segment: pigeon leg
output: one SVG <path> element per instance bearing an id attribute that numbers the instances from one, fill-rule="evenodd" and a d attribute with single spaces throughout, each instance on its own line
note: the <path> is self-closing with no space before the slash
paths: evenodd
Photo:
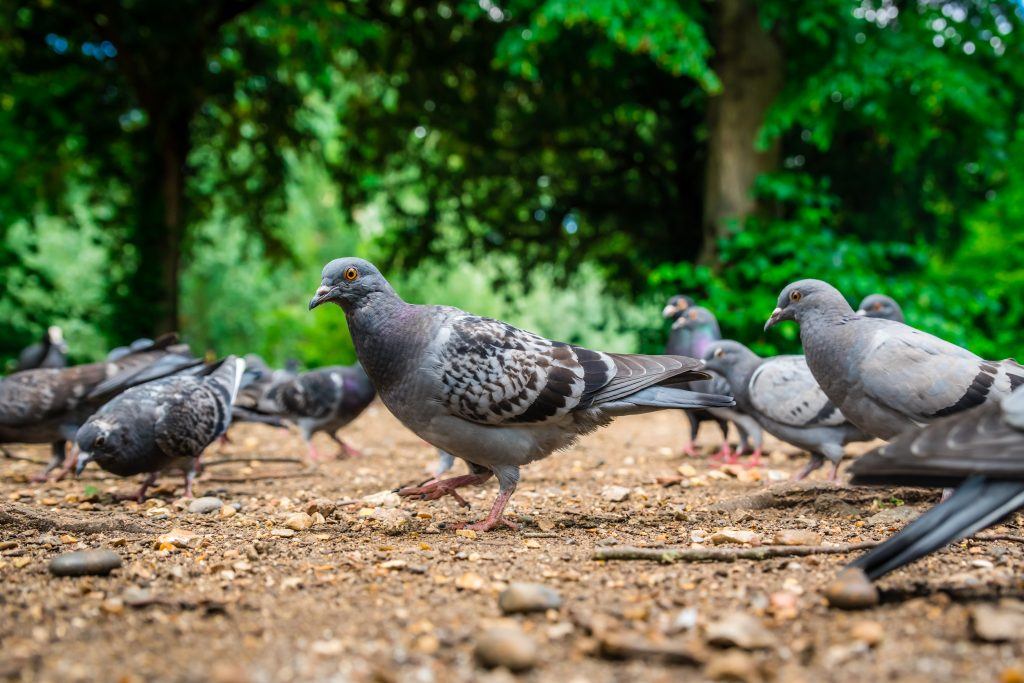
<path id="1" fill-rule="evenodd" d="M 45 469 L 40 473 L 31 477 L 31 482 L 40 483 L 48 481 L 50 472 L 62 466 L 67 456 L 66 451 L 66 441 L 55 441 L 51 445 L 51 458 Z"/>
<path id="2" fill-rule="evenodd" d="M 191 465 L 185 472 L 184 479 L 185 477 L 185 487 L 184 498 L 192 498 L 193 494 L 192 490 L 193 482 L 197 474 L 197 469 L 195 465 Z"/>
<path id="3" fill-rule="evenodd" d="M 513 487 L 500 490 L 496 498 L 486 519 L 479 522 L 468 524 L 461 523 L 452 525 L 455 528 L 462 528 L 470 530 L 483 532 L 490 531 L 503 526 L 506 526 L 514 530 L 519 529 L 517 524 L 504 517 L 503 512 L 515 489 L 514 485 Z"/>
<path id="4" fill-rule="evenodd" d="M 464 486 L 480 485 L 488 480 L 493 474 L 489 471 L 438 480 L 430 480 L 421 486 L 401 488 L 395 491 L 399 496 L 408 497 L 417 497 L 422 500 L 435 500 L 449 494 L 463 507 L 470 507 L 469 503 L 457 493 L 457 489 Z"/>
<path id="5" fill-rule="evenodd" d="M 812 453 L 810 462 L 801 470 L 792 476 L 792 481 L 800 481 L 806 478 L 809 474 L 822 467 L 825 461 L 825 457 L 819 453 Z"/>
<path id="6" fill-rule="evenodd" d="M 320 460 L 320 456 L 311 439 L 306 442 L 308 447 L 309 460 L 314 463 L 318 462 Z"/>
<path id="7" fill-rule="evenodd" d="M 79 450 L 77 443 L 73 443 L 69 452 L 62 465 L 59 469 L 55 478 L 55 481 L 60 481 L 71 472 L 74 470 L 78 460 Z"/>
<path id="8" fill-rule="evenodd" d="M 115 498 L 119 500 L 133 500 L 141 504 L 144 503 L 146 496 L 146 492 L 155 482 L 158 474 L 154 472 L 149 474 L 146 476 L 137 492 L 133 494 L 116 494 Z"/>
<path id="9" fill-rule="evenodd" d="M 833 464 L 832 470 L 829 476 L 829 481 L 836 483 L 840 483 L 839 470 L 841 461 L 834 461 Z"/>
<path id="10" fill-rule="evenodd" d="M 746 467 L 758 467 L 762 466 L 762 449 L 759 447 L 753 450 L 753 452 L 746 463 Z"/>
<path id="11" fill-rule="evenodd" d="M 337 457 L 343 457 L 350 458 L 363 456 L 362 452 L 348 444 L 334 433 L 330 433 L 330 437 L 339 445 L 341 449 L 337 455 Z"/>
<path id="12" fill-rule="evenodd" d="M 711 461 L 718 464 L 734 464 L 738 462 L 739 458 L 738 452 L 733 451 L 728 441 L 722 443 L 720 450 L 711 457 Z"/>
<path id="13" fill-rule="evenodd" d="M 694 443 L 690 441 L 683 447 L 682 454 L 685 456 L 694 458 L 699 457 L 700 453 L 698 452 Z"/>

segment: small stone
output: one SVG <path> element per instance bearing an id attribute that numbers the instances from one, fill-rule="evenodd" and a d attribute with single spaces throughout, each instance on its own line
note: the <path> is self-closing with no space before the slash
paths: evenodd
<path id="1" fill-rule="evenodd" d="M 232 517 L 238 513 L 235 507 L 228 505 L 220 507 L 218 515 L 222 518 L 228 518 Z"/>
<path id="2" fill-rule="evenodd" d="M 134 608 L 140 608 L 154 603 L 155 599 L 151 591 L 143 588 L 135 587 L 130 587 L 125 589 L 120 598 L 125 604 Z"/>
<path id="3" fill-rule="evenodd" d="M 327 499 L 318 499 L 308 503 L 306 506 L 305 511 L 308 515 L 313 516 L 318 513 L 327 518 L 331 516 L 337 507 L 335 503 Z"/>
<path id="4" fill-rule="evenodd" d="M 33 558 L 26 556 L 16 557 L 12 560 L 13 565 L 18 569 L 23 568 L 30 564 Z"/>
<path id="5" fill-rule="evenodd" d="M 558 592 L 542 584 L 519 582 L 514 582 L 501 592 L 498 599 L 498 605 L 505 614 L 543 612 L 552 609 L 559 609 L 562 604 L 562 598 Z"/>
<path id="6" fill-rule="evenodd" d="M 705 669 L 705 674 L 709 679 L 717 681 L 739 681 L 745 683 L 758 683 L 763 680 L 755 659 L 749 654 L 736 649 L 716 655 L 709 660 Z"/>
<path id="7" fill-rule="evenodd" d="M 401 497 L 396 493 L 391 490 L 385 490 L 363 497 L 362 502 L 372 507 L 395 508 L 399 506 L 401 502 Z"/>
<path id="8" fill-rule="evenodd" d="M 302 531 L 308 529 L 313 526 L 314 521 L 312 517 L 305 513 L 295 513 L 288 516 L 283 523 L 283 526 L 294 531 Z"/>
<path id="9" fill-rule="evenodd" d="M 379 507 L 374 509 L 373 518 L 378 521 L 384 532 L 389 535 L 395 536 L 403 534 L 411 524 L 412 516 L 409 512 L 395 508 L 383 508 Z"/>
<path id="10" fill-rule="evenodd" d="M 682 464 L 677 470 L 679 474 L 685 477 L 695 477 L 698 473 L 696 469 L 693 465 L 687 464 Z"/>
<path id="11" fill-rule="evenodd" d="M 672 618 L 665 630 L 666 634 L 673 635 L 692 630 L 696 627 L 698 620 L 698 610 L 694 607 L 689 607 L 679 610 Z"/>
<path id="12" fill-rule="evenodd" d="M 413 644 L 413 649 L 421 654 L 430 655 L 436 654 L 440 649 L 441 644 L 438 638 L 431 634 L 425 634 L 418 637 Z"/>
<path id="13" fill-rule="evenodd" d="M 480 575 L 472 572 L 468 572 L 455 579 L 455 586 L 460 589 L 471 591 L 479 591 L 485 586 L 485 580 Z"/>
<path id="14" fill-rule="evenodd" d="M 459 529 L 455 531 L 457 536 L 473 540 L 479 536 L 475 530 L 467 529 Z"/>
<path id="15" fill-rule="evenodd" d="M 773 643 L 771 635 L 758 618 L 742 612 L 736 612 L 727 615 L 721 619 L 707 627 L 706 638 L 709 644 L 721 647 L 737 647 L 748 650 L 765 649 L 770 648 Z"/>
<path id="16" fill-rule="evenodd" d="M 918 517 L 917 511 L 912 508 L 905 506 L 899 506 L 897 507 L 887 508 L 873 515 L 865 520 L 865 524 L 870 527 L 892 527 L 901 526 L 910 521 Z"/>
<path id="17" fill-rule="evenodd" d="M 884 627 L 878 622 L 865 620 L 854 623 L 850 631 L 851 636 L 855 639 L 866 644 L 871 647 L 878 645 L 884 639 Z"/>
<path id="18" fill-rule="evenodd" d="M 187 509 L 189 513 L 206 514 L 211 513 L 220 509 L 223 505 L 223 501 L 216 497 L 201 497 L 192 500 Z"/>
<path id="19" fill-rule="evenodd" d="M 998 606 L 986 604 L 975 605 L 971 610 L 970 617 L 972 632 L 977 639 L 988 642 L 1018 641 L 1024 639 L 1024 604 L 1017 601 L 1004 600 L 1000 602 Z"/>
<path id="20" fill-rule="evenodd" d="M 812 545 L 820 545 L 822 541 L 821 535 L 812 531 L 805 529 L 787 529 L 778 531 L 773 538 L 773 543 L 777 545 L 791 546 Z"/>
<path id="21" fill-rule="evenodd" d="M 978 559 L 972 560 L 971 565 L 972 567 L 982 569 L 991 569 L 995 566 L 991 561 L 984 559 Z"/>
<path id="22" fill-rule="evenodd" d="M 825 596 L 831 606 L 836 608 L 850 610 L 865 609 L 876 606 L 879 602 L 879 595 L 877 589 L 860 568 L 848 568 L 841 571 L 833 581 L 825 590 Z"/>
<path id="23" fill-rule="evenodd" d="M 271 535 L 276 537 L 287 538 L 295 536 L 295 531 L 291 529 L 283 528 L 276 528 L 271 531 Z"/>
<path id="24" fill-rule="evenodd" d="M 601 495 L 604 500 L 611 502 L 622 502 L 628 499 L 631 492 L 629 488 L 621 486 L 606 486 L 601 490 Z"/>
<path id="25" fill-rule="evenodd" d="M 488 668 L 504 667 L 513 672 L 521 672 L 529 670 L 535 666 L 538 654 L 538 649 L 534 640 L 515 627 L 495 627 L 486 631 L 478 638 L 475 648 L 475 655 L 478 662 Z"/>
<path id="26" fill-rule="evenodd" d="M 83 550 L 59 555 L 50 562 L 49 571 L 57 576 L 107 575 L 113 570 L 122 566 L 122 558 L 116 553 L 109 550 Z"/>
<path id="27" fill-rule="evenodd" d="M 799 612 L 798 605 L 798 596 L 792 592 L 786 590 L 782 591 L 774 592 L 769 596 L 769 608 L 772 615 L 779 620 L 788 620 L 796 618 Z"/>
<path id="28" fill-rule="evenodd" d="M 157 538 L 157 546 L 166 545 L 182 548 L 189 548 L 197 546 L 201 540 L 200 536 L 190 531 L 179 528 L 172 528 L 170 531 L 162 535 Z"/>
<path id="29" fill-rule="evenodd" d="M 729 543 L 760 545 L 760 536 L 755 532 L 746 530 L 730 529 L 722 529 L 711 536 L 709 540 L 713 545 L 719 545 Z"/>

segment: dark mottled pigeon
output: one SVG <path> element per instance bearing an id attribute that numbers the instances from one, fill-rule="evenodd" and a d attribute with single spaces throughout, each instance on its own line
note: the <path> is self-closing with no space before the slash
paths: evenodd
<path id="1" fill-rule="evenodd" d="M 717 320 L 708 309 L 694 305 L 691 298 L 678 295 L 671 298 L 663 311 L 663 315 L 672 319 L 673 323 L 665 350 L 665 354 L 702 358 L 713 343 L 722 337 Z M 697 456 L 695 444 L 701 423 L 710 421 L 717 424 L 722 434 L 722 445 L 717 456 L 727 462 L 735 462 L 739 454 L 732 453 L 728 440 L 728 425 L 731 420 L 736 424 L 740 435 L 740 444 L 738 452 L 760 448 L 752 444 L 755 440 L 759 445 L 761 440 L 760 428 L 754 420 L 745 419 L 733 408 L 712 408 L 714 409 L 686 411 L 690 424 L 690 440 L 684 448 L 684 455 Z M 686 387 L 694 391 L 713 394 L 729 394 L 728 385 L 722 377 L 713 374 L 710 379 L 693 382 Z"/>
<path id="2" fill-rule="evenodd" d="M 40 342 L 35 343 L 25 348 L 19 355 L 18 361 L 15 367 L 15 372 L 40 368 L 64 368 L 67 364 L 66 355 L 68 351 L 68 346 L 64 339 L 61 328 L 57 326 L 50 326 Z"/>
<path id="3" fill-rule="evenodd" d="M 883 439 L 890 439 L 908 429 L 926 424 L 942 417 L 1001 399 L 1024 382 L 1024 367 L 1012 360 L 987 361 L 965 349 L 901 323 L 857 315 L 838 291 L 827 283 L 817 280 L 802 280 L 789 285 L 780 294 L 777 307 L 766 324 L 766 329 L 783 320 L 796 320 L 800 325 L 800 335 L 809 368 L 824 392 L 848 419 L 867 433 Z"/>
<path id="4" fill-rule="evenodd" d="M 60 369 L 36 369 L 13 374 L 0 381 L 0 443 L 51 443 L 52 458 L 41 478 L 64 463 L 66 441 L 72 441 L 80 425 L 110 398 L 132 386 L 167 375 L 198 363 L 189 353 L 187 346 L 176 344 L 176 336 L 168 335 L 152 343 L 150 347 L 127 355 L 117 360 L 81 365 Z M 62 475 L 72 463 L 69 459 L 65 464 Z"/>
<path id="5" fill-rule="evenodd" d="M 375 397 L 375 389 L 364 369 L 358 364 L 351 366 L 330 366 L 302 373 L 296 377 L 277 386 L 262 403 L 263 409 L 272 413 L 272 405 L 276 405 L 279 414 L 296 423 L 308 447 L 311 460 L 318 460 L 319 456 L 312 441 L 314 434 L 324 432 L 340 446 L 339 456 L 358 456 L 359 452 L 339 437 L 336 432 L 351 422 L 366 409 Z"/>
<path id="6" fill-rule="evenodd" d="M 779 356 L 763 359 L 739 342 L 725 340 L 713 344 L 705 356 L 706 367 L 726 377 L 736 401 L 737 408 L 754 418 L 770 434 L 811 453 L 812 461 L 794 477 L 799 480 L 822 466 L 826 458 L 834 464 L 830 479 L 836 480 L 846 444 L 871 438 L 850 423 L 821 390 L 808 368 L 803 356 Z"/>
<path id="7" fill-rule="evenodd" d="M 572 445 L 581 435 L 608 424 L 615 416 L 664 409 L 683 409 L 733 405 L 730 397 L 705 395 L 666 386 L 706 378 L 701 362 L 691 358 L 603 353 L 543 338 L 496 320 L 475 316 L 455 308 L 409 304 L 403 301 L 373 265 L 358 258 L 341 258 L 324 266 L 321 285 L 310 304 L 310 309 L 330 300 L 343 307 L 359 360 L 377 388 L 385 405 L 410 429 L 432 445 L 468 462 L 473 473 L 403 489 L 399 493 L 433 500 L 450 494 L 463 504 L 458 487 L 481 484 L 493 475 L 498 477 L 500 492 L 486 520 L 470 528 L 484 530 L 511 524 L 502 513 L 517 484 L 521 466 Z"/>
<path id="8" fill-rule="evenodd" d="M 938 420 L 926 426 L 905 432 L 890 443 L 863 456 L 851 468 L 854 484 L 958 487 L 952 495 L 911 523 L 898 533 L 851 564 L 872 580 L 960 539 L 974 534 L 1024 506 L 1024 390 L 1018 390 L 1000 403 L 994 402 Z"/>
<path id="9" fill-rule="evenodd" d="M 896 322 L 905 323 L 904 315 L 900 306 L 893 298 L 880 294 L 871 294 L 863 299 L 857 311 L 858 315 L 873 318 L 879 318 L 896 321 Z"/>
<path id="10" fill-rule="evenodd" d="M 237 393 L 245 367 L 243 360 L 230 356 L 219 363 L 208 366 L 198 373 L 190 370 L 128 389 L 103 406 L 77 431 L 76 442 L 80 450 L 76 471 L 79 475 L 89 462 L 95 462 L 104 470 L 120 476 L 147 475 L 135 497 L 140 503 L 160 472 L 170 469 L 181 469 L 185 475 L 185 496 L 191 497 L 197 460 L 208 445 L 226 432 L 231 420 L 231 407 Z"/>

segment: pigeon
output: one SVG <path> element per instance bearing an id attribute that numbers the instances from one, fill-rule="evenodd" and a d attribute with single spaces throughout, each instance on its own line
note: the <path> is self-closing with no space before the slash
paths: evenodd
<path id="1" fill-rule="evenodd" d="M 1024 390 L 1018 390 L 1000 402 L 992 401 L 973 409 L 942 418 L 926 426 L 909 430 L 891 442 L 861 457 L 852 467 L 853 483 L 859 485 L 896 485 L 957 487 L 952 495 L 911 523 L 891 538 L 850 564 L 873 580 L 962 538 L 972 535 L 1024 506 Z"/>
<path id="2" fill-rule="evenodd" d="M 18 361 L 15 367 L 15 372 L 41 368 L 64 368 L 67 364 L 66 355 L 68 351 L 68 346 L 64 340 L 61 328 L 57 326 L 50 326 L 41 341 L 31 345 L 24 349 L 19 355 Z"/>
<path id="3" fill-rule="evenodd" d="M 279 413 L 280 407 L 269 397 L 281 385 L 295 378 L 298 374 L 297 368 L 273 369 L 258 354 L 247 354 L 244 359 L 247 364 L 238 396 L 232 408 L 233 422 L 255 422 L 283 428 L 285 424 Z"/>
<path id="4" fill-rule="evenodd" d="M 702 358 L 711 344 L 722 338 L 717 319 L 708 309 L 695 305 L 692 299 L 683 295 L 676 295 L 670 299 L 663 311 L 663 315 L 673 320 L 668 342 L 665 349 L 665 354 Z M 701 422 L 714 421 L 722 433 L 722 445 L 716 457 L 727 463 L 736 461 L 728 440 L 728 423 L 734 421 L 740 434 L 740 452 L 745 452 L 749 448 L 757 452 L 756 463 L 760 460 L 759 446 L 753 446 L 754 439 L 760 444 L 761 434 L 751 434 L 750 430 L 760 432 L 760 428 L 755 421 L 741 417 L 739 413 L 727 408 L 687 411 L 690 424 L 690 440 L 684 448 L 684 454 L 693 457 L 697 455 L 695 444 Z M 728 393 L 728 385 L 724 378 L 712 374 L 711 379 L 694 382 L 688 388 L 694 391 L 713 394 Z"/>
<path id="5" fill-rule="evenodd" d="M 838 291 L 827 283 L 817 280 L 801 280 L 787 286 L 779 296 L 778 303 L 765 326 L 766 330 L 782 320 L 796 320 L 800 325 L 800 335 L 809 368 L 828 398 L 853 423 L 870 435 L 888 440 L 911 428 L 921 426 L 940 418 L 1003 398 L 1024 381 L 1024 367 L 1012 360 L 987 361 L 965 349 L 899 322 L 857 315 Z"/>
<path id="6" fill-rule="evenodd" d="M 198 459 L 207 446 L 226 432 L 231 420 L 231 406 L 237 395 L 246 361 L 229 355 L 222 362 L 205 367 L 199 374 L 187 371 L 130 388 L 103 406 L 78 429 L 75 439 L 79 450 L 76 472 L 79 476 L 91 461 L 104 470 L 120 476 L 146 475 L 141 488 L 133 497 L 141 503 L 160 472 L 170 469 L 179 469 L 185 472 L 185 496 L 190 498 Z"/>
<path id="7" fill-rule="evenodd" d="M 360 364 L 351 366 L 330 366 L 302 373 L 290 380 L 277 385 L 261 403 L 259 407 L 265 412 L 276 412 L 297 424 L 309 450 L 310 460 L 317 461 L 320 457 L 312 441 L 313 434 L 324 432 L 340 446 L 339 456 L 352 457 L 360 455 L 359 451 L 349 445 L 337 435 L 337 431 L 357 418 L 373 400 L 376 393 L 373 384 Z"/>
<path id="8" fill-rule="evenodd" d="M 429 443 L 469 463 L 471 473 L 398 490 L 399 495 L 432 500 L 450 494 L 461 504 L 468 505 L 456 489 L 485 482 L 496 475 L 500 490 L 486 519 L 467 527 L 478 532 L 515 524 L 504 516 L 504 509 L 518 482 L 520 467 L 572 445 L 580 436 L 610 423 L 615 416 L 665 409 L 689 409 L 734 405 L 731 397 L 700 394 L 668 385 L 708 378 L 699 360 L 683 357 L 605 353 L 551 340 L 496 320 L 476 316 L 453 307 L 406 304 L 372 263 L 356 258 L 339 258 L 324 266 L 321 285 L 309 305 L 310 309 L 331 301 L 343 308 L 358 358 L 390 411 L 406 426 Z"/>
<path id="9" fill-rule="evenodd" d="M 820 389 L 803 356 L 781 356 L 762 358 L 741 343 L 730 340 L 723 340 L 712 345 L 705 356 L 706 367 L 726 377 L 739 410 L 753 417 L 767 432 L 780 439 L 811 452 L 811 462 L 794 477 L 801 480 L 823 465 L 826 458 L 834 464 L 830 477 L 834 482 L 838 477 L 838 469 L 844 454 L 843 446 L 849 442 L 871 440 L 869 436 L 850 423 Z"/>
<path id="10" fill-rule="evenodd" d="M 103 403 L 127 388 L 200 363 L 190 356 L 187 345 L 176 344 L 176 336 L 168 335 L 154 342 L 147 348 L 127 355 L 117 360 L 81 365 L 60 369 L 34 369 L 12 374 L 0 381 L 0 443 L 50 443 L 52 447 L 51 461 L 39 478 L 44 479 L 50 472 L 64 464 L 60 476 L 64 475 L 72 462 L 65 462 L 66 441 L 72 441 L 77 430 Z"/>
<path id="11" fill-rule="evenodd" d="M 106 357 L 107 361 L 117 360 L 133 352 L 145 349 L 154 343 L 152 339 L 143 337 L 135 340 L 128 345 L 116 347 L 109 352 Z"/>
<path id="12" fill-rule="evenodd" d="M 902 323 L 906 322 L 901 308 L 895 300 L 885 295 L 879 294 L 871 294 L 862 300 L 856 314 L 863 316 L 873 318 L 879 318 L 896 321 Z"/>

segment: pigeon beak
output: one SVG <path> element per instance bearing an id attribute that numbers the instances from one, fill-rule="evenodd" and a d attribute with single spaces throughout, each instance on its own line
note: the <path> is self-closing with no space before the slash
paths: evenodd
<path id="1" fill-rule="evenodd" d="M 327 300 L 330 295 L 333 291 L 333 288 L 323 285 L 318 288 L 313 298 L 309 304 L 309 310 L 312 310 Z"/>
<path id="2" fill-rule="evenodd" d="M 84 451 L 80 451 L 78 455 L 75 470 L 76 478 L 80 476 L 87 465 L 92 461 L 93 457 L 91 453 Z"/>
<path id="3" fill-rule="evenodd" d="M 777 307 L 773 311 L 771 315 L 765 324 L 764 331 L 766 331 L 778 323 L 781 319 L 783 313 L 783 309 Z"/>
<path id="4" fill-rule="evenodd" d="M 678 309 L 670 305 L 666 305 L 662 312 L 663 318 L 670 318 L 674 316 Z"/>
<path id="5" fill-rule="evenodd" d="M 864 316 L 866 315 L 866 311 L 863 309 L 858 309 L 855 313 L 860 316 Z"/>

